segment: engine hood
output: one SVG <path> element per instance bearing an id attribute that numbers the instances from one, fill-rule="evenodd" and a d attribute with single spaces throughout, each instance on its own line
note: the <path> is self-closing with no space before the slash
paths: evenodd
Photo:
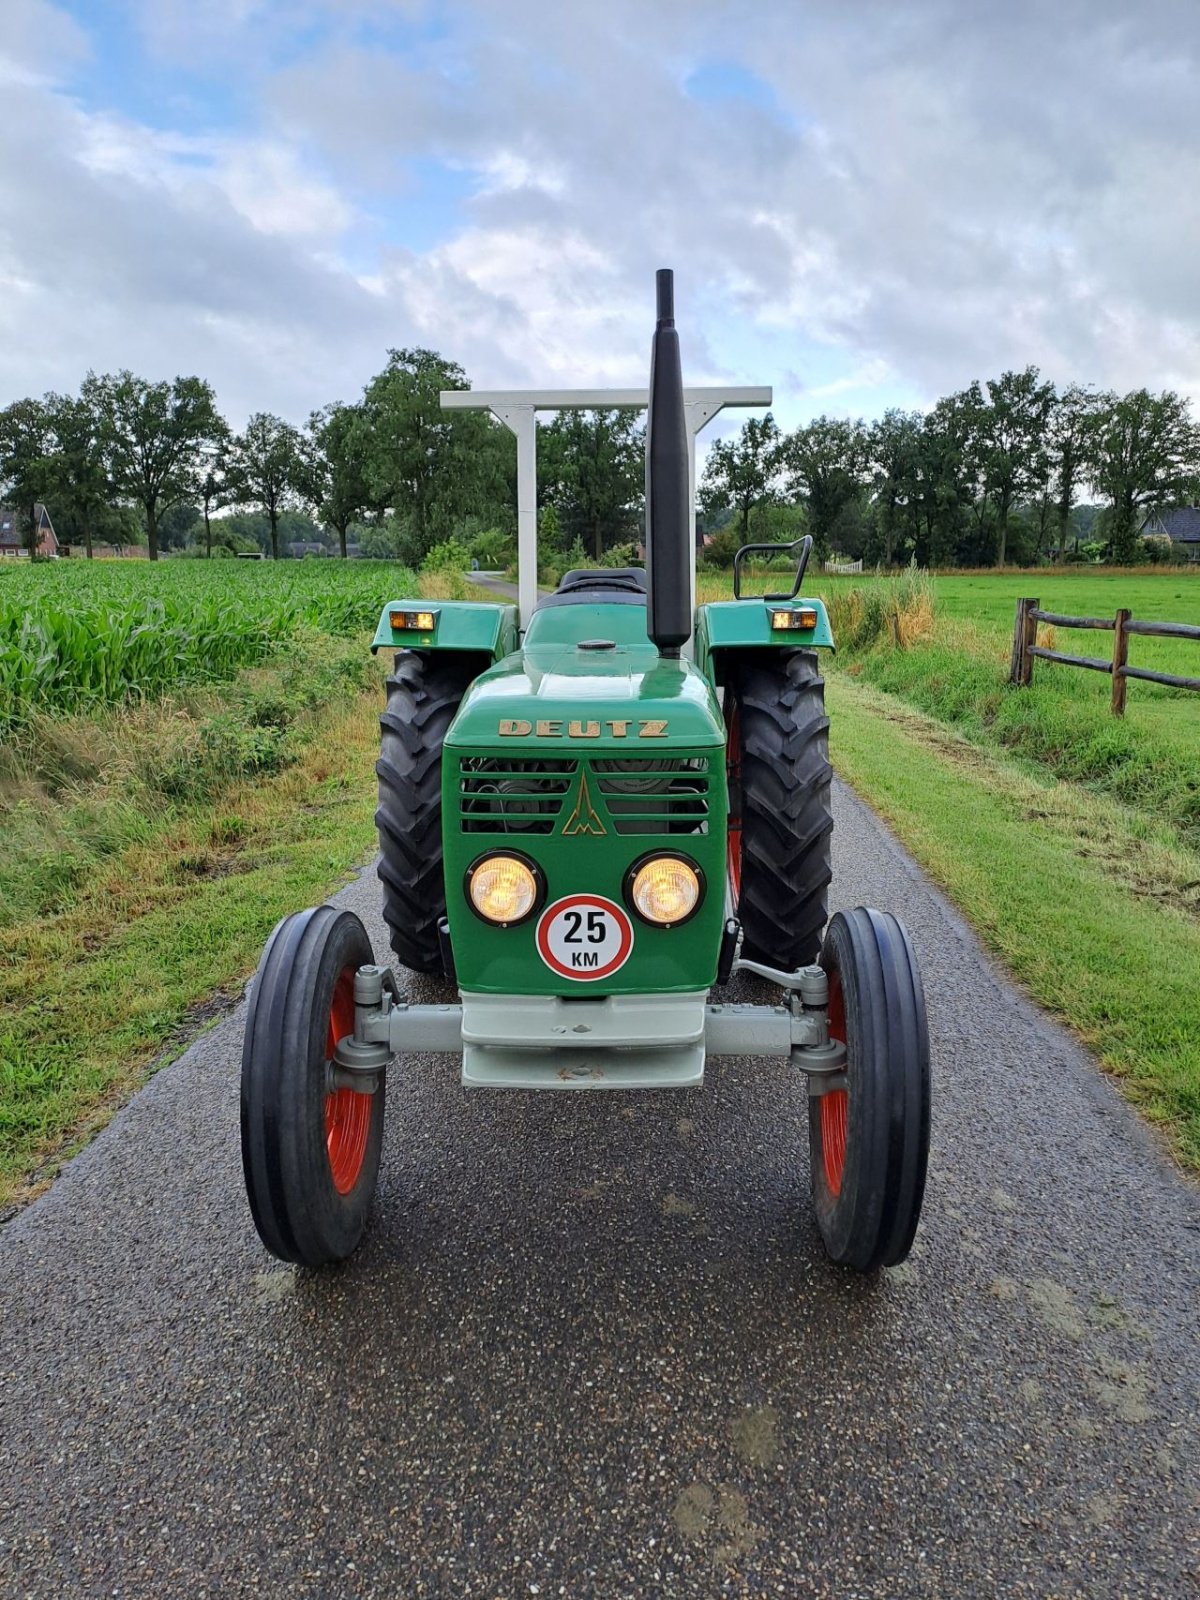
<path id="1" fill-rule="evenodd" d="M 553 608 L 535 614 L 523 647 L 481 675 L 470 688 L 447 735 L 446 744 L 457 749 L 515 750 L 519 744 L 548 752 L 553 746 L 596 747 L 648 752 L 665 747 L 693 749 L 725 744 L 721 711 L 707 679 L 688 661 L 661 659 L 645 634 L 645 613 L 641 606 L 600 605 Z"/>

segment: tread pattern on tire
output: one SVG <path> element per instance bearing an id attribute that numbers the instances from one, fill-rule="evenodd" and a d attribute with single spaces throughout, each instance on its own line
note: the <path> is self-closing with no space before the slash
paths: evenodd
<path id="1" fill-rule="evenodd" d="M 827 889 L 831 879 L 830 840 L 832 821 L 824 686 L 814 651 L 796 650 L 784 654 L 764 653 L 761 661 L 743 657 L 725 692 L 737 697 L 741 732 L 742 877 L 737 914 L 743 930 L 743 955 L 788 970 L 815 962 L 827 916 Z"/>
<path id="2" fill-rule="evenodd" d="M 378 869 L 383 888 L 383 915 L 389 929 L 391 946 L 400 963 L 415 972 L 442 975 L 444 969 L 438 937 L 438 922 L 446 913 L 442 834 L 441 765 L 443 740 L 465 691 L 479 669 L 476 658 L 462 654 L 420 654 L 403 650 L 396 655 L 394 671 L 387 681 L 387 704 L 381 716 L 381 753 L 376 766 L 379 802 L 376 817 L 381 858 Z"/>
<path id="3" fill-rule="evenodd" d="M 326 904 L 285 918 L 276 928 L 263 952 L 249 998 L 243 1047 L 240 1102 L 241 1144 L 245 1186 L 256 1228 L 266 1248 L 279 1259 L 315 1268 L 348 1257 L 360 1241 L 372 1203 L 380 1161 L 385 1118 L 386 1086 L 382 1080 L 374 1095 L 367 1149 L 357 1184 L 345 1196 L 335 1191 L 325 1142 L 324 1103 L 325 1092 L 324 1053 L 329 1007 L 339 972 L 374 960 L 370 941 L 357 915 Z"/>
<path id="4" fill-rule="evenodd" d="M 930 1074 L 928 1032 L 923 991 L 912 947 L 903 925 L 893 915 L 860 907 L 833 917 L 822 953 L 822 965 L 839 972 L 845 1004 L 848 1052 L 849 1133 L 841 1191 L 835 1198 L 825 1184 L 818 1100 L 810 1100 L 810 1144 L 814 1207 L 827 1252 L 835 1262 L 866 1272 L 900 1263 L 910 1251 L 920 1216 L 926 1177 L 930 1131 Z"/>

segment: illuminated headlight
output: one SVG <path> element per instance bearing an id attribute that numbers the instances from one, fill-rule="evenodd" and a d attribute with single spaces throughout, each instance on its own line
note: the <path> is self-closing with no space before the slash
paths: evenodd
<path id="1" fill-rule="evenodd" d="M 494 925 L 506 927 L 521 923 L 533 914 L 542 899 L 544 884 L 540 869 L 522 857 L 510 854 L 497 854 L 483 857 L 468 869 L 466 884 L 467 897 L 474 911 L 484 920 Z"/>
<path id="2" fill-rule="evenodd" d="M 775 631 L 809 631 L 817 626 L 817 612 L 815 608 L 802 607 L 795 609 L 774 609 L 770 610 L 771 628 Z"/>
<path id="3" fill-rule="evenodd" d="M 626 894 L 632 909 L 646 922 L 663 927 L 675 926 L 687 920 L 697 910 L 703 895 L 703 880 L 698 868 L 682 857 L 657 855 L 634 865 L 626 879 Z"/>
<path id="4" fill-rule="evenodd" d="M 407 631 L 432 632 L 435 625 L 437 613 L 432 611 L 391 611 L 390 616 L 390 625 L 393 631 Z"/>

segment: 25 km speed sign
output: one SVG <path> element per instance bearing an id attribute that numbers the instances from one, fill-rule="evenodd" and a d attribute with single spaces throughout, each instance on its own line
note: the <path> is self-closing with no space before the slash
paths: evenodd
<path id="1" fill-rule="evenodd" d="M 563 898 L 545 909 L 537 925 L 536 943 L 539 954 L 548 967 L 559 976 L 582 981 L 594 981 L 609 977 L 624 964 L 632 950 L 634 937 L 631 920 L 620 906 L 602 897 L 588 894 L 578 894 Z"/>

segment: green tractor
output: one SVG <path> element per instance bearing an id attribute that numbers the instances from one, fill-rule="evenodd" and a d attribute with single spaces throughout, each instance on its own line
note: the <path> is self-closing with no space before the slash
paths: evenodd
<path id="1" fill-rule="evenodd" d="M 455 985 L 458 1004 L 411 1004 L 353 913 L 326 905 L 285 917 L 268 940 L 249 997 L 242 1070 L 241 1124 L 244 1178 L 260 1239 L 279 1258 L 313 1267 L 348 1257 L 363 1236 L 380 1166 L 386 1083 L 396 1057 L 427 1052 L 458 1053 L 467 1088 L 574 1091 L 699 1087 L 708 1055 L 775 1056 L 807 1077 L 812 1191 L 819 1230 L 830 1258 L 862 1272 L 902 1261 L 913 1242 L 925 1186 L 930 1112 L 928 1041 L 922 989 L 910 941 L 894 915 L 861 908 L 827 917 L 832 817 L 823 688 L 816 651 L 833 645 L 823 602 L 799 597 L 811 540 L 797 541 L 790 592 L 742 598 L 743 562 L 764 546 L 745 546 L 734 565 L 734 600 L 694 607 L 691 431 L 713 411 L 683 388 L 671 273 L 661 271 L 647 406 L 646 569 L 569 571 L 552 594 L 536 600 L 536 554 L 522 524 L 521 612 L 509 604 L 397 601 L 385 606 L 373 647 L 396 650 L 382 721 L 378 815 L 383 911 L 399 963 Z M 778 985 L 779 1005 L 713 1003 L 709 991 L 743 971 Z"/>

